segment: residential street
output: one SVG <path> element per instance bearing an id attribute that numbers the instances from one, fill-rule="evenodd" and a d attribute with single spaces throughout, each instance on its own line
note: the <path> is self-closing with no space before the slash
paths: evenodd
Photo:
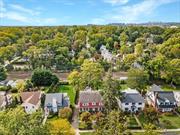
<path id="1" fill-rule="evenodd" d="M 73 119 L 72 124 L 73 127 L 76 131 L 76 135 L 79 135 L 79 131 L 78 126 L 79 125 L 78 122 L 78 107 L 79 106 L 75 105 L 73 116 L 72 121 Z"/>

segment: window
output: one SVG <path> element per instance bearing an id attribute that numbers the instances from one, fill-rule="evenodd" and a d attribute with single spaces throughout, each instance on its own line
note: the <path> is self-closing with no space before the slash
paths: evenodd
<path id="1" fill-rule="evenodd" d="M 138 110 L 140 111 L 141 109 L 139 106 Z"/>
<path id="2" fill-rule="evenodd" d="M 31 107 L 34 109 L 34 106 Z"/>
<path id="3" fill-rule="evenodd" d="M 92 105 L 96 105 L 96 103 L 94 102 L 92 102 Z"/>
<path id="4" fill-rule="evenodd" d="M 25 108 L 27 109 L 29 107 L 26 106 Z"/>
<path id="5" fill-rule="evenodd" d="M 129 103 L 125 103 L 125 105 L 129 105 Z"/>
<path id="6" fill-rule="evenodd" d="M 140 105 L 142 105 L 141 101 L 139 104 Z"/>
<path id="7" fill-rule="evenodd" d="M 135 103 L 132 103 L 132 105 L 135 105 Z"/>
<path id="8" fill-rule="evenodd" d="M 128 111 L 130 109 L 126 108 L 125 107 L 125 111 Z"/>
<path id="9" fill-rule="evenodd" d="M 90 104 L 88 103 L 83 103 L 83 106 L 88 106 Z"/>

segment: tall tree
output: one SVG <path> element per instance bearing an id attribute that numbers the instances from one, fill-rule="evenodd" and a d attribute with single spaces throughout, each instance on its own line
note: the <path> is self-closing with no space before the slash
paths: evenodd
<path id="1" fill-rule="evenodd" d="M 107 113 L 115 109 L 117 109 L 117 102 L 116 98 L 120 97 L 119 88 L 120 90 L 120 85 L 117 81 L 112 79 L 112 76 L 110 71 L 109 71 L 104 81 L 103 82 L 103 89 L 102 94 L 103 92 L 103 97 L 105 109 Z"/>
<path id="2" fill-rule="evenodd" d="M 143 69 L 139 69 L 131 68 L 128 72 L 128 78 L 127 83 L 130 88 L 135 88 L 140 91 L 145 89 L 147 85 L 149 80 L 149 76 L 146 70 L 145 72 Z"/>
<path id="3" fill-rule="evenodd" d="M 6 79 L 7 75 L 5 70 L 3 66 L 0 64 L 0 81 L 2 81 Z"/>

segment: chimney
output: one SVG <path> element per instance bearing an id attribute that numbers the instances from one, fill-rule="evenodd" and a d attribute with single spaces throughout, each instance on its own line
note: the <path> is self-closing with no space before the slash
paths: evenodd
<path id="1" fill-rule="evenodd" d="M 157 104 L 158 92 L 155 92 L 155 98 L 154 103 L 156 108 L 157 108 Z"/>

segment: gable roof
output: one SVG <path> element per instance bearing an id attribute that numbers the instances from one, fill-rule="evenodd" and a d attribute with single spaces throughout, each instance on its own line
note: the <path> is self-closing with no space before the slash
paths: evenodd
<path id="1" fill-rule="evenodd" d="M 155 84 L 154 84 L 150 87 L 149 91 L 162 91 L 161 87 Z"/>
<path id="2" fill-rule="evenodd" d="M 138 91 L 134 89 L 128 89 L 124 91 L 121 92 L 123 93 L 122 97 L 121 102 L 126 103 L 140 103 L 138 102 L 144 103 L 145 102 L 144 99 Z"/>
<path id="3" fill-rule="evenodd" d="M 176 102 L 173 91 L 154 91 L 154 96 L 157 92 L 158 96 L 157 94 L 157 100 L 161 103 L 166 102 L 164 101 L 168 100 L 172 103 Z"/>
<path id="4" fill-rule="evenodd" d="M 63 106 L 63 93 L 50 93 L 46 94 L 45 102 L 45 106 L 47 106 L 49 104 L 53 105 L 54 103 L 58 103 L 58 105 Z"/>
<path id="5" fill-rule="evenodd" d="M 79 98 L 79 102 L 84 103 L 90 103 L 94 102 L 99 103 L 103 101 L 102 97 L 99 92 L 100 91 L 80 91 Z"/>
<path id="6" fill-rule="evenodd" d="M 23 92 L 20 94 L 21 98 L 24 103 L 31 103 L 29 104 L 37 105 L 39 101 L 41 96 L 41 92 L 39 91 L 35 92 Z"/>

